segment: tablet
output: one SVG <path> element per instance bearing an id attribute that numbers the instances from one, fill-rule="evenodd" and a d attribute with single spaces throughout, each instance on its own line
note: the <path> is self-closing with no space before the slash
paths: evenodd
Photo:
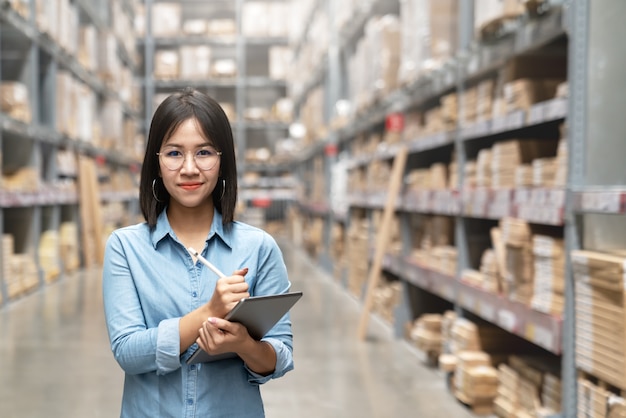
<path id="1" fill-rule="evenodd" d="M 234 308 L 226 315 L 225 319 L 232 322 L 237 322 L 243 324 L 247 329 L 250 336 L 256 340 L 260 340 L 290 309 L 304 294 L 300 291 L 274 295 L 260 296 L 254 296 L 240 300 Z M 225 353 L 217 355 L 210 355 L 203 350 L 199 348 L 189 358 L 186 363 L 191 364 L 210 362 L 223 359 L 236 357 L 236 353 Z"/>

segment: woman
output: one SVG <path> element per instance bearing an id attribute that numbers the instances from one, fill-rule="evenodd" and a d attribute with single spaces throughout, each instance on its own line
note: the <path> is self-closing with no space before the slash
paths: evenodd
<path id="1" fill-rule="evenodd" d="M 282 255 L 276 243 L 266 232 L 233 220 L 237 195 L 237 178 L 234 144 L 229 121 L 218 103 L 203 93 L 188 89 L 167 97 L 156 110 L 151 123 L 140 181 L 140 206 L 146 222 L 116 230 L 107 240 L 103 273 L 103 293 L 105 314 L 112 350 L 125 375 L 121 417 L 263 417 L 264 413 L 259 386 L 271 379 L 280 377 L 293 368 L 291 323 L 287 315 L 260 341 L 253 340 L 242 325 L 221 319 L 242 297 L 288 292 L 290 285 Z M 186 361 L 199 347 L 211 354 L 235 352 L 239 357 L 188 366 Z M 231 276 L 220 279 L 186 250 L 190 247 L 196 248 L 222 272 L 233 272 Z"/>

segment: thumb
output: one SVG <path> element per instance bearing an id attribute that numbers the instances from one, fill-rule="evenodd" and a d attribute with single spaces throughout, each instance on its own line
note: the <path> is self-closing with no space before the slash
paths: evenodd
<path id="1" fill-rule="evenodd" d="M 233 275 L 237 275 L 244 276 L 248 273 L 249 270 L 248 267 L 243 267 L 245 268 L 235 270 L 233 273 Z"/>

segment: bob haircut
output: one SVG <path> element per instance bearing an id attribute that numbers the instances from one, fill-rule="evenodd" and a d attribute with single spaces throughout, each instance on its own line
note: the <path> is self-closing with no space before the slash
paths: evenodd
<path id="1" fill-rule="evenodd" d="M 160 168 L 158 154 L 162 145 L 183 122 L 189 119 L 195 119 L 206 138 L 210 140 L 218 151 L 222 152 L 220 163 L 220 170 L 218 182 L 212 194 L 213 203 L 218 212 L 222 215 L 224 225 L 233 221 L 237 197 L 237 174 L 233 135 L 230 123 L 224 111 L 216 101 L 207 95 L 192 88 L 186 88 L 169 96 L 156 108 L 151 122 L 145 154 L 141 171 L 139 204 L 143 215 L 150 228 L 155 226 L 159 215 L 169 204 L 170 196 L 160 179 Z M 225 189 L 221 180 L 225 181 Z"/>

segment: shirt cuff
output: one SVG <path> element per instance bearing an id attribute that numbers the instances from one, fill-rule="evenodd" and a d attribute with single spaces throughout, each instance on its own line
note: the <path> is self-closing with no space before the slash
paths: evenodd
<path id="1" fill-rule="evenodd" d="M 161 375 L 169 373 L 180 368 L 180 345 L 179 318 L 172 318 L 161 321 L 158 326 L 157 339 L 156 356 L 157 374 Z"/>
<path id="2" fill-rule="evenodd" d="M 261 340 L 270 344 L 274 349 L 276 353 L 276 366 L 273 373 L 265 376 L 257 373 L 249 369 L 246 364 L 245 367 L 249 374 L 248 382 L 252 384 L 263 384 L 272 379 L 279 378 L 294 368 L 292 351 L 283 343 L 279 339 L 266 338 Z"/>

